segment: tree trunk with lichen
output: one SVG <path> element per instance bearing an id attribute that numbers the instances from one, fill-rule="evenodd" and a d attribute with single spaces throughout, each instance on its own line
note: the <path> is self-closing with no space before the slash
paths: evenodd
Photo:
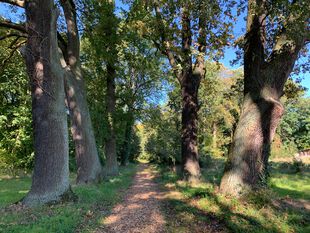
<path id="1" fill-rule="evenodd" d="M 27 71 L 31 80 L 33 126 L 34 138 L 34 147 L 35 155 L 34 170 L 32 178 L 32 185 L 30 190 L 26 197 L 22 200 L 23 204 L 31 206 L 38 205 L 61 200 L 71 194 L 69 182 L 68 149 L 68 135 L 66 111 L 64 101 L 65 97 L 64 90 L 64 72 L 59 62 L 59 58 L 56 31 L 56 22 L 59 13 L 52 0 L 35 0 L 33 1 L 27 1 L 25 5 L 27 23 L 28 39 L 25 52 L 25 56 Z"/>

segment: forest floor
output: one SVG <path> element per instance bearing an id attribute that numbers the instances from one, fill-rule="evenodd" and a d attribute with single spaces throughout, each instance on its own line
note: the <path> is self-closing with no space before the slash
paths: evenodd
<path id="1" fill-rule="evenodd" d="M 271 162 L 270 167 L 271 177 L 269 183 L 269 188 L 260 192 L 251 194 L 240 200 L 224 195 L 219 192 L 218 187 L 224 166 L 225 161 L 224 158 L 212 158 L 202 167 L 202 182 L 199 184 L 191 185 L 183 181 L 180 181 L 173 170 L 163 167 L 157 167 L 160 174 L 158 181 L 168 191 L 167 202 L 169 208 L 165 208 L 168 216 L 173 216 L 173 218 L 168 217 L 166 226 L 167 232 L 198 232 L 234 232 L 269 233 L 310 232 L 310 167 L 308 163 L 302 167 L 298 167 L 290 161 L 282 162 Z"/>
<path id="2" fill-rule="evenodd" d="M 271 175 L 269 184 L 270 188 L 258 193 L 248 196 L 246 200 L 238 200 L 225 196 L 217 191 L 225 160 L 221 158 L 212 158 L 202 166 L 202 180 L 200 184 L 192 185 L 180 180 L 171 168 L 148 164 L 132 164 L 127 167 L 121 167 L 119 176 L 107 180 L 97 185 L 77 186 L 73 185 L 73 190 L 79 198 L 77 202 L 64 203 L 30 209 L 10 204 L 19 200 L 28 192 L 31 182 L 31 176 L 13 177 L 0 176 L 0 232 L 21 233 L 49 232 L 80 233 L 86 232 L 123 233 L 158 233 L 165 232 L 170 233 L 249 232 L 253 233 L 304 232 L 310 233 L 310 167 L 308 163 L 301 167 L 296 167 L 292 161 L 270 161 Z M 70 180 L 74 182 L 74 175 Z"/>
<path id="3" fill-rule="evenodd" d="M 162 178 L 158 167 L 148 164 L 139 164 L 137 172 L 130 187 L 126 191 L 122 201 L 113 208 L 109 215 L 104 216 L 101 221 L 101 225 L 93 232 L 100 233 L 159 233 L 174 232 L 179 233 L 183 232 L 190 233 L 207 233 L 230 232 L 217 218 L 202 211 L 197 210 L 195 218 L 175 207 L 175 203 L 181 206 L 187 203 L 186 208 L 189 210 L 194 208 L 194 200 L 190 201 L 178 190 L 169 185 L 165 185 L 161 182 Z"/>
<path id="4" fill-rule="evenodd" d="M 164 232 L 165 220 L 162 211 L 162 201 L 164 197 L 164 192 L 160 189 L 158 184 L 154 180 L 156 175 L 155 171 L 145 164 L 138 165 L 138 170 L 134 178 L 133 183 L 126 193 L 122 202 L 114 207 L 110 214 L 103 221 L 104 225 L 98 228 L 95 232 L 109 232 L 113 233 L 117 232 L 126 233 L 159 233 Z"/>

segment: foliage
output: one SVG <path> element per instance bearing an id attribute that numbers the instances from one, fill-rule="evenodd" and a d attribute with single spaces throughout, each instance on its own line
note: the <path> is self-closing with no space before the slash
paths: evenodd
<path id="1" fill-rule="evenodd" d="M 302 97 L 285 102 L 286 112 L 281 122 L 280 127 L 279 133 L 284 144 L 286 145 L 290 143 L 290 142 L 294 142 L 298 150 L 302 150 L 310 148 L 310 98 Z"/>
<path id="2" fill-rule="evenodd" d="M 23 59 L 19 53 L 15 51 L 14 53 L 8 48 L 11 42 L 12 43 L 11 39 L 6 41 L 1 41 L 0 48 L 0 61 L 2 64 L 0 68 L 0 139 L 0 169 L 4 168 L 9 170 L 20 169 L 31 169 L 33 165 L 33 156 L 32 131 L 31 108 L 31 98 L 29 88 L 29 81 L 24 66 Z M 12 58 L 8 60 L 7 59 L 10 55 L 12 52 Z"/>
<path id="3" fill-rule="evenodd" d="M 200 91 L 199 134 L 200 149 L 202 156 L 208 154 L 217 156 L 222 155 L 227 155 L 238 117 L 239 119 L 242 91 L 240 84 L 240 80 L 242 80 L 242 72 L 239 70 L 230 70 L 218 64 L 207 62 L 206 66 L 207 70 L 206 75 L 201 84 Z"/>
<path id="4" fill-rule="evenodd" d="M 143 126 L 143 135 L 146 141 L 144 145 L 145 156 L 144 158 L 150 160 L 148 161 L 154 162 L 173 165 L 181 163 L 180 134 L 180 121 L 179 116 L 172 111 L 168 108 L 164 109 L 155 108 L 149 113 L 150 117 L 148 121 L 145 122 L 145 124 L 140 126 L 142 128 Z"/>
<path id="5" fill-rule="evenodd" d="M 242 92 L 242 74 L 240 70 L 232 71 L 216 63 L 206 62 L 207 71 L 205 77 L 201 82 L 199 96 L 200 101 L 198 137 L 201 165 L 207 165 L 210 156 L 218 156 L 227 154 L 235 126 L 239 116 Z M 181 110 L 181 100 L 179 87 L 174 79 L 169 79 L 170 85 L 170 90 L 166 103 L 159 108 L 155 108 L 149 111 L 148 117 L 143 121 L 144 133 L 141 140 L 147 141 L 142 146 L 146 154 L 145 157 L 150 159 L 150 161 L 171 164 L 177 164 L 181 162 L 180 153 L 180 140 L 181 120 L 180 116 Z"/>

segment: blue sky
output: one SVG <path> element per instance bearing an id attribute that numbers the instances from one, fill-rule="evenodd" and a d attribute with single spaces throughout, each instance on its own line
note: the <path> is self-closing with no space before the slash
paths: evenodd
<path id="1" fill-rule="evenodd" d="M 227 67 L 231 69 L 235 69 L 239 68 L 237 64 L 237 66 L 231 66 L 230 61 L 234 59 L 235 57 L 235 49 L 232 47 L 227 47 L 225 50 L 224 56 L 220 61 Z M 246 23 L 244 19 L 244 15 L 243 13 L 238 19 L 233 30 L 235 38 L 237 38 L 243 35 L 245 30 L 245 25 Z M 10 15 L 8 14 L 9 10 L 7 6 L 7 4 L 0 3 L 0 16 L 4 16 L 2 17 L 13 19 L 11 20 L 15 21 L 19 18 L 14 15 Z M 300 74 L 300 78 L 302 78 L 302 85 L 308 88 L 307 96 L 310 96 L 310 74 L 309 72 L 304 74 Z M 120 8 L 126 9 L 127 11 L 128 7 L 122 4 L 120 0 L 116 0 L 116 6 Z"/>
<path id="2" fill-rule="evenodd" d="M 227 47 L 225 50 L 224 54 L 224 58 L 220 60 L 225 66 L 231 69 L 236 69 L 240 67 L 238 65 L 232 66 L 231 67 L 230 61 L 234 59 L 236 57 L 235 53 L 236 51 L 237 50 L 232 47 Z M 244 35 L 245 32 L 246 22 L 244 18 L 245 16 L 245 14 L 241 14 L 238 18 L 233 30 L 234 36 L 236 38 L 240 37 L 240 36 Z M 292 78 L 301 78 L 302 79 L 301 84 L 308 89 L 306 96 L 310 97 L 310 73 L 308 72 L 306 73 L 302 73 L 297 77 L 296 76 Z"/>

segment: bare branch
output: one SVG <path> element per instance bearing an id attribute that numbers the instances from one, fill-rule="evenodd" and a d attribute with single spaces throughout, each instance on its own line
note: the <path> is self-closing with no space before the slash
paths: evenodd
<path id="1" fill-rule="evenodd" d="M 12 58 L 16 51 L 18 51 L 19 48 L 27 42 L 25 41 L 21 41 L 21 42 L 15 45 L 15 47 L 13 47 L 8 57 L 3 60 L 2 59 L 1 66 L 1 72 L 3 71 L 5 66 L 8 61 Z"/>
<path id="2" fill-rule="evenodd" d="M 12 22 L 8 20 L 3 20 L 5 21 L 0 21 L 0 27 L 2 27 L 12 29 L 19 31 L 23 33 L 27 33 L 27 31 L 24 25 L 22 24 L 17 24 Z"/>
<path id="3" fill-rule="evenodd" d="M 24 8 L 25 2 L 24 0 L 0 0 L 0 2 L 7 3 L 11 5 L 17 6 L 23 8 Z"/>

